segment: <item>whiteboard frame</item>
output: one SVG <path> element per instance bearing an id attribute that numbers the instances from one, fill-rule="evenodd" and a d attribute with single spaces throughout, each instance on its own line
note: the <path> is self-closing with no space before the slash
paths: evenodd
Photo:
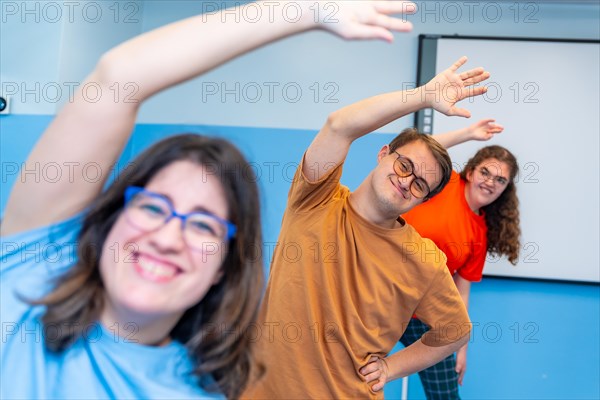
<path id="1" fill-rule="evenodd" d="M 473 36 L 450 35 L 420 34 L 419 39 L 419 48 L 417 72 L 417 86 L 423 85 L 436 75 L 438 48 L 438 40 L 445 39 L 474 40 L 512 42 L 540 42 L 590 44 L 600 44 L 600 40 L 578 39 L 533 38 L 525 37 Z M 494 265 L 491 272 L 484 269 L 484 276 L 512 279 L 527 279 L 547 281 L 579 282 L 595 284 L 600 283 L 600 265 L 590 265 L 586 276 L 580 275 L 572 277 L 568 276 L 567 268 L 572 266 L 566 266 L 562 269 L 556 267 L 557 274 L 553 276 L 548 275 L 538 276 L 534 273 L 519 271 L 518 266 L 514 273 L 506 269 L 499 273 L 494 272 Z M 440 129 L 435 130 L 435 112 L 429 109 L 415 113 L 414 124 L 420 132 L 428 134 L 441 133 Z M 493 142 L 478 142 L 478 148 L 493 144 Z M 600 246 L 597 242 L 592 250 L 598 254 Z M 476 116 L 473 120 L 464 122 L 465 126 L 479 120 Z M 585 214 L 578 217 L 584 220 Z M 599 264 L 592 260 L 588 262 Z"/>

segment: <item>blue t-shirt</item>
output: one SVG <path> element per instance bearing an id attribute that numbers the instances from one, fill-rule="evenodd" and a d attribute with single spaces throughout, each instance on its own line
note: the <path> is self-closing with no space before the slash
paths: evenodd
<path id="1" fill-rule="evenodd" d="M 69 329 L 68 326 L 43 326 L 40 319 L 46 307 L 29 305 L 21 297 L 37 299 L 49 292 L 52 284 L 51 280 L 71 267 L 76 262 L 77 236 L 81 226 L 82 216 L 77 216 L 61 223 L 0 239 L 1 326 L 2 332 L 0 347 L 1 388 L 0 399 L 20 399 L 96 399 L 107 398 L 130 399 L 138 398 L 153 399 L 221 398 L 221 396 L 206 393 L 198 386 L 196 378 L 190 374 L 192 364 L 184 345 L 175 341 L 163 347 L 144 346 L 127 337 L 127 327 L 120 327 L 121 336 L 115 334 L 98 323 L 85 327 L 84 336 L 62 353 L 54 353 L 47 350 L 44 344 L 44 337 L 55 337 L 59 329 Z"/>

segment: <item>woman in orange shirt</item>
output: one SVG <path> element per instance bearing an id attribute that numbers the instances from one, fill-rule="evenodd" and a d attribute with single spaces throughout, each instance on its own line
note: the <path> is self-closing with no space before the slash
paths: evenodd
<path id="1" fill-rule="evenodd" d="M 518 201 L 514 180 L 518 172 L 518 164 L 513 154 L 503 147 L 495 145 L 482 148 L 469 161 L 461 173 L 453 172 L 449 183 L 439 195 L 414 208 L 402 217 L 423 236 L 430 239 L 446 254 L 448 267 L 464 302 L 468 306 L 471 282 L 480 281 L 487 253 L 507 257 L 512 264 L 516 264 L 520 246 L 519 239 L 520 235 Z M 419 373 L 426 394 L 428 399 L 459 399 L 458 385 L 462 383 L 466 367 L 466 356 L 467 344 L 454 355 Z M 488 140 L 496 134 L 502 132 L 503 127 L 488 118 L 463 129 L 432 136 L 446 148 L 470 140 Z M 400 340 L 406 347 L 417 340 L 430 328 L 415 316 Z"/>

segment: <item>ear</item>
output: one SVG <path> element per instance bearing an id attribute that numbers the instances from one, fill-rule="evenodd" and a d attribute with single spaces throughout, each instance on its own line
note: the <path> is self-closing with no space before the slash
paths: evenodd
<path id="1" fill-rule="evenodd" d="M 377 162 L 380 163 L 383 158 L 390 154 L 390 150 L 389 145 L 384 145 L 379 152 L 377 158 Z"/>
<path id="2" fill-rule="evenodd" d="M 472 170 L 467 171 L 466 176 L 468 182 L 473 182 L 473 179 L 474 169 L 470 169 Z"/>

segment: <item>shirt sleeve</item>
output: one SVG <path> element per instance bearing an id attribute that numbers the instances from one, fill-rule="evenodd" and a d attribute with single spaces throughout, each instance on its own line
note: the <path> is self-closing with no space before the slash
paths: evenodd
<path id="1" fill-rule="evenodd" d="M 487 250 L 487 245 L 485 241 L 478 241 L 471 244 L 472 248 L 472 254 L 462 267 L 457 270 L 457 273 L 463 278 L 471 282 L 479 282 L 482 278 L 482 274 L 486 258 Z"/>
<path id="2" fill-rule="evenodd" d="M 51 287 L 53 279 L 63 273 L 76 262 L 77 254 L 77 240 L 81 225 L 82 215 L 78 214 L 70 219 L 51 225 L 5 237 L 0 238 L 1 253 L 0 258 L 0 273 L 2 322 L 16 321 L 20 320 L 21 316 L 31 308 L 26 300 L 34 300 L 44 296 Z"/>
<path id="3" fill-rule="evenodd" d="M 415 312 L 416 316 L 429 326 L 430 330 L 424 334 L 421 340 L 425 344 L 429 346 L 436 347 L 447 345 L 455 342 L 466 335 L 470 334 L 471 326 L 467 311 L 454 282 L 446 266 L 441 266 L 429 289 L 419 304 Z"/>
<path id="4" fill-rule="evenodd" d="M 294 176 L 293 181 L 288 194 L 288 209 L 297 212 L 307 212 L 325 205 L 339 194 L 341 186 L 340 179 L 342 174 L 343 164 L 337 165 L 324 166 L 326 174 L 317 181 L 312 182 L 307 178 L 303 172 L 304 156 Z"/>

